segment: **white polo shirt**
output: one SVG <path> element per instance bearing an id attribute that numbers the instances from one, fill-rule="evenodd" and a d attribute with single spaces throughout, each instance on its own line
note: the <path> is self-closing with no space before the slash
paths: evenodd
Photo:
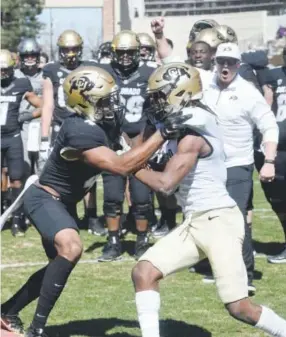
<path id="1" fill-rule="evenodd" d="M 217 84 L 217 76 L 214 72 L 212 81 L 207 89 L 204 87 L 204 100 L 216 113 L 223 133 L 224 147 L 226 158 L 226 166 L 229 167 L 248 165 L 254 163 L 253 152 L 253 131 L 255 124 L 263 136 L 263 142 L 274 142 L 278 143 L 278 128 L 274 114 L 262 95 L 254 86 L 254 85 L 237 75 L 230 85 L 225 89 L 221 90 Z"/>

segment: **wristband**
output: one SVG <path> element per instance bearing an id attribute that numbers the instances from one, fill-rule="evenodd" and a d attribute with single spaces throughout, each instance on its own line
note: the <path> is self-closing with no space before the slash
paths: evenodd
<path id="1" fill-rule="evenodd" d="M 275 164 L 275 160 L 270 159 L 266 159 L 265 158 L 264 163 L 269 164 Z"/>
<path id="2" fill-rule="evenodd" d="M 159 32 L 161 33 L 154 33 L 155 38 L 158 39 L 162 39 L 163 35 L 163 32 Z"/>

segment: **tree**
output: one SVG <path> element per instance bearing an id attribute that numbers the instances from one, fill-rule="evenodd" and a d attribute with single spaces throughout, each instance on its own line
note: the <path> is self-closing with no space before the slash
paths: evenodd
<path id="1" fill-rule="evenodd" d="M 17 47 L 22 37 L 36 37 L 39 33 L 43 25 L 39 22 L 37 17 L 42 11 L 44 4 L 44 0 L 2 0 L 1 13 L 1 48 L 8 49 L 12 51 L 16 50 Z"/>

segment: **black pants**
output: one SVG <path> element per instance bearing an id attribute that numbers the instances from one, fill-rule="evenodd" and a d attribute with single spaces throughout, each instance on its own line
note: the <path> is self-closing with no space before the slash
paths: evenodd
<path id="1" fill-rule="evenodd" d="M 235 200 L 243 215 L 245 219 L 245 237 L 243 245 L 243 256 L 246 267 L 247 268 L 248 278 L 250 282 L 253 280 L 254 264 L 251 229 L 248 225 L 246 221 L 247 209 L 249 199 L 251 194 L 252 186 L 253 165 L 247 165 L 243 166 L 231 167 L 227 169 L 227 182 L 226 186 L 229 194 Z"/>
<path id="2" fill-rule="evenodd" d="M 127 180 L 128 179 L 121 176 L 108 173 L 102 173 L 103 180 L 104 192 L 104 212 L 105 216 L 112 217 L 119 214 L 124 200 L 125 189 Z M 148 219 L 152 208 L 151 197 L 151 192 L 149 188 L 133 176 L 129 176 L 129 185 L 131 196 L 132 205 L 132 209 L 135 219 Z"/>
<path id="3" fill-rule="evenodd" d="M 8 172 L 9 176 L 12 181 L 21 180 L 24 174 L 24 158 L 23 145 L 20 132 L 13 136 L 1 136 L 1 163 L 4 168 L 4 161 L 8 168 Z"/>
<path id="4" fill-rule="evenodd" d="M 267 200 L 270 204 L 273 210 L 277 215 L 286 214 L 286 151 L 277 151 L 277 155 L 275 159 L 275 179 L 271 182 L 261 182 L 261 185 Z M 261 152 L 255 151 L 254 156 L 255 160 L 255 164 L 257 171 L 260 171 L 264 163 L 264 156 Z M 284 222 L 282 223 L 285 237 L 286 239 L 286 223 Z"/>

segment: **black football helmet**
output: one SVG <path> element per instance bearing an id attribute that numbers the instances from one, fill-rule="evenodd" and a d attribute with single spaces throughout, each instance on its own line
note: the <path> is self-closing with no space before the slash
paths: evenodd
<path id="1" fill-rule="evenodd" d="M 24 38 L 20 43 L 18 46 L 18 52 L 20 60 L 20 68 L 23 73 L 27 75 L 31 75 L 37 72 L 38 70 L 38 66 L 40 62 L 40 57 L 41 49 L 39 45 L 35 39 L 31 38 Z"/>

